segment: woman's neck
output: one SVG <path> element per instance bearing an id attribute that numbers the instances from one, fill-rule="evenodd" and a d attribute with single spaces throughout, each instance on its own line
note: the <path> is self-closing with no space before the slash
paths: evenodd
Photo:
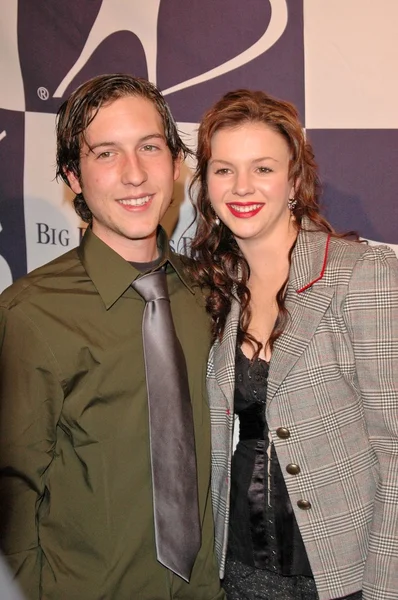
<path id="1" fill-rule="evenodd" d="M 271 350 L 268 343 L 275 325 L 279 310 L 277 299 L 277 294 L 283 289 L 289 274 L 289 253 L 297 237 L 297 228 L 292 224 L 273 238 L 269 237 L 265 240 L 239 245 L 250 267 L 250 276 L 247 283 L 251 296 L 250 303 L 251 317 L 248 332 L 263 345 L 259 355 L 269 362 L 271 355 Z M 242 350 L 249 357 L 253 357 L 253 347 L 246 341 L 242 346 Z"/>
<path id="2" fill-rule="evenodd" d="M 293 223 L 282 235 L 279 233 L 266 239 L 255 241 L 246 241 L 238 244 L 248 263 L 250 270 L 250 280 L 266 280 L 273 279 L 276 275 L 278 279 L 286 279 L 289 268 L 289 253 L 296 240 L 298 232 Z"/>

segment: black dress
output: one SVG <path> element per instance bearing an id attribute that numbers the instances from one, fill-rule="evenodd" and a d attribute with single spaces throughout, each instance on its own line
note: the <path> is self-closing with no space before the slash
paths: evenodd
<path id="1" fill-rule="evenodd" d="M 224 584 L 228 600 L 319 600 L 305 548 L 296 520 L 273 444 L 269 440 L 269 434 L 265 416 L 266 393 L 269 364 L 261 359 L 251 362 L 238 346 L 236 357 L 235 413 L 240 417 L 240 437 L 232 462 L 230 519 L 227 563 Z M 360 592 L 348 597 L 352 600 L 360 600 L 362 596 Z"/>

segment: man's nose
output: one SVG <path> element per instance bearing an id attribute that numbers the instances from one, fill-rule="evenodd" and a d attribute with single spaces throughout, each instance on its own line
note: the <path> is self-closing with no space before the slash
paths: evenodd
<path id="1" fill-rule="evenodd" d="M 122 183 L 126 185 L 132 185 L 138 187 L 146 181 L 148 177 L 146 170 L 139 156 L 135 152 L 125 156 L 122 169 Z"/>

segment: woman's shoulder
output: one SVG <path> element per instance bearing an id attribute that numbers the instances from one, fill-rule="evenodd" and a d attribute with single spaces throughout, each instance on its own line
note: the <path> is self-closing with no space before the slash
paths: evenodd
<path id="1" fill-rule="evenodd" d="M 397 259 L 396 252 L 389 246 L 381 243 L 379 245 L 364 239 L 353 240 L 349 236 L 339 235 L 313 228 L 304 230 L 300 234 L 306 237 L 306 242 L 313 246 L 318 247 L 323 244 L 327 246 L 328 262 L 331 260 L 354 262 L 360 259 L 373 261 L 384 260 L 389 257 L 393 261 Z"/>
<path id="2" fill-rule="evenodd" d="M 393 249 L 385 245 L 375 245 L 364 242 L 356 242 L 344 239 L 332 238 L 330 242 L 330 250 L 326 268 L 330 280 L 337 284 L 347 285 L 351 289 L 362 290 L 365 294 L 371 289 L 377 290 L 386 289 L 398 289 L 398 259 Z"/>
<path id="3" fill-rule="evenodd" d="M 330 241 L 330 257 L 342 260 L 343 261 L 353 261 L 355 262 L 359 260 L 369 262 L 383 262 L 387 260 L 397 261 L 397 257 L 392 248 L 387 245 L 370 243 L 365 240 L 354 241 L 349 239 L 331 236 Z"/>
<path id="4" fill-rule="evenodd" d="M 366 281 L 375 280 L 385 270 L 395 279 L 398 274 L 398 259 L 393 249 L 386 245 L 379 245 L 371 244 L 366 241 L 357 241 L 343 237 L 339 237 L 328 232 L 312 230 L 313 231 L 305 231 L 300 244 L 300 252 L 296 254 L 300 264 L 308 263 L 317 269 L 322 271 L 322 282 L 331 285 L 348 285 L 353 277 Z"/>

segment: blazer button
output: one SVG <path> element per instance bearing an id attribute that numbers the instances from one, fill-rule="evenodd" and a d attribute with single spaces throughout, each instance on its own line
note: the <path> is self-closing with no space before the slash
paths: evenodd
<path id="1" fill-rule="evenodd" d="M 297 500 L 297 505 L 300 509 L 304 510 L 308 510 L 311 509 L 311 504 L 308 500 L 304 500 L 302 499 L 298 501 Z"/>
<path id="2" fill-rule="evenodd" d="M 286 466 L 286 470 L 289 474 L 294 475 L 295 475 L 299 474 L 301 469 L 300 469 L 299 465 L 292 463 L 291 463 Z"/>
<path id="3" fill-rule="evenodd" d="M 286 439 L 290 437 L 290 432 L 287 428 L 283 427 L 280 427 L 276 429 L 276 433 L 278 437 L 282 439 Z"/>

